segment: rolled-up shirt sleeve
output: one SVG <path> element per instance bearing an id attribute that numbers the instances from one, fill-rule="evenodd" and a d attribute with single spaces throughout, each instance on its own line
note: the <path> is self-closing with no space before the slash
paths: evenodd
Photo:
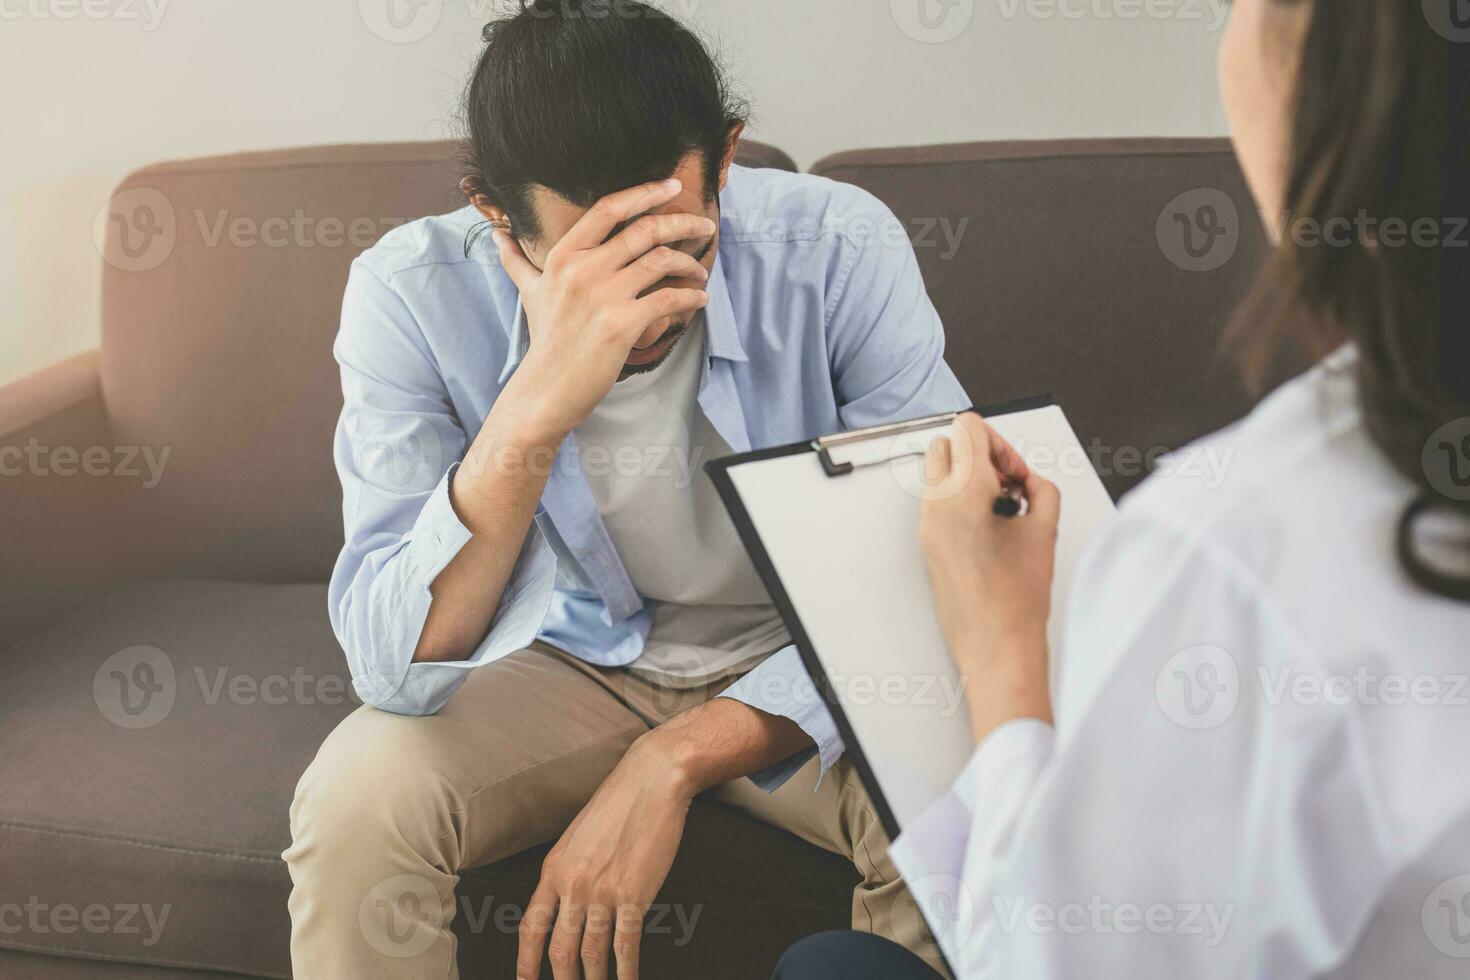
<path id="1" fill-rule="evenodd" d="M 343 491 L 345 544 L 334 570 L 329 591 L 330 619 L 348 660 L 356 692 L 364 702 L 395 713 L 420 715 L 436 713 L 473 668 L 520 650 L 536 638 L 550 605 L 556 576 L 556 556 L 537 524 L 532 524 L 486 637 L 469 660 L 445 663 L 413 663 L 413 658 L 432 600 L 430 585 L 472 537 L 455 511 L 448 492 L 455 470 L 469 443 L 422 334 L 403 300 L 360 259 L 350 275 L 335 353 L 341 369 L 344 405 L 337 429 L 334 456 Z"/>
<path id="2" fill-rule="evenodd" d="M 815 684 L 808 674 L 795 647 L 789 646 L 777 652 L 724 691 L 721 696 L 742 702 L 768 714 L 790 719 L 814 740 L 815 746 L 749 777 L 757 786 L 769 792 L 779 788 L 816 754 L 819 758 L 822 776 L 841 757 L 844 746 L 835 724 Z"/>

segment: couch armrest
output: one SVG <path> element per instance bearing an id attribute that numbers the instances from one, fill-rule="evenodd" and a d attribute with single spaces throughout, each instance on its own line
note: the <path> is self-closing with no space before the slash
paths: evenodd
<path id="1" fill-rule="evenodd" d="M 115 535 L 119 482 L 113 475 L 117 454 L 110 441 L 100 382 L 98 353 L 94 351 L 68 359 L 0 389 L 0 541 L 0 650 L 57 616 L 83 596 L 98 589 L 118 575 Z"/>

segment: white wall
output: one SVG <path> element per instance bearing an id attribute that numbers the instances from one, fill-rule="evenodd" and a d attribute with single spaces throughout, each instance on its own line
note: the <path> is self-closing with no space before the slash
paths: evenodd
<path id="1" fill-rule="evenodd" d="M 92 238 L 93 217 L 115 182 L 134 167 L 165 158 L 315 143 L 435 138 L 452 132 L 456 97 L 479 43 L 478 26 L 514 0 L 0 0 L 0 188 L 7 218 L 0 226 L 0 384 L 97 343 L 99 260 Z M 694 22 L 714 43 L 757 110 L 753 135 L 785 147 L 804 167 L 828 152 L 856 147 L 999 138 L 1146 135 L 1219 135 L 1224 127 L 1214 80 L 1214 54 L 1224 13 L 1223 0 L 663 0 L 663 7 Z M 388 22 L 392 3 L 404 28 Z"/>

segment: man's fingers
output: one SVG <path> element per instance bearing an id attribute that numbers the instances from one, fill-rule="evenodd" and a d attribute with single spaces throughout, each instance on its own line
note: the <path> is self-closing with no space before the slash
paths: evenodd
<path id="1" fill-rule="evenodd" d="M 616 980 L 638 980 L 642 931 L 644 920 L 644 911 L 636 905 L 623 905 L 618 908 L 613 946 L 616 963 Z"/>
<path id="2" fill-rule="evenodd" d="M 644 215 L 600 248 L 607 253 L 607 261 L 616 268 L 623 268 L 639 260 L 647 253 L 661 245 L 687 241 L 705 241 L 714 235 L 717 227 L 713 221 L 702 216 L 683 212 L 665 214 Z"/>
<path id="3" fill-rule="evenodd" d="M 666 279 L 691 280 L 700 283 L 707 282 L 708 274 L 703 265 L 691 255 L 666 246 L 661 246 L 646 253 L 619 275 L 624 279 L 629 290 L 635 295 L 641 294 L 656 284 Z"/>
<path id="4" fill-rule="evenodd" d="M 707 306 L 710 294 L 703 290 L 671 287 L 658 290 L 636 301 L 633 308 L 635 313 L 634 322 L 642 325 L 637 328 L 639 334 L 650 325 L 665 317 L 678 316 L 694 312 Z"/>
<path id="5" fill-rule="evenodd" d="M 607 906 L 588 906 L 581 950 L 581 958 L 584 980 L 607 980 L 609 962 L 612 952 L 614 922 L 612 909 Z"/>
<path id="6" fill-rule="evenodd" d="M 551 964 L 554 980 L 578 980 L 581 971 L 582 943 L 585 918 L 585 909 L 564 899 L 558 910 L 556 924 L 551 934 L 548 946 L 547 957 Z"/>
<path id="7" fill-rule="evenodd" d="M 564 238 L 561 243 L 571 250 L 593 249 L 604 243 L 618 225 L 636 216 L 667 203 L 677 197 L 682 190 L 682 183 L 675 179 L 639 185 L 613 194 L 600 200 L 584 215 Z"/>
<path id="8" fill-rule="evenodd" d="M 532 896 L 520 925 L 517 964 L 517 980 L 539 980 L 541 960 L 548 936 L 552 930 L 558 906 L 557 894 L 543 881 Z"/>
<path id="9" fill-rule="evenodd" d="M 498 249 L 502 266 L 519 291 L 523 292 L 539 278 L 540 273 L 525 255 L 519 243 L 512 235 L 500 228 L 492 230 L 492 238 Z"/>

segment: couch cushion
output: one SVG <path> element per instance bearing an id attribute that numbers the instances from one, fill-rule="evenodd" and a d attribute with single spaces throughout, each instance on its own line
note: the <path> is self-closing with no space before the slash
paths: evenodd
<path id="1" fill-rule="evenodd" d="M 101 961 L 88 961 L 84 964 L 73 958 L 0 950 L 0 975 L 7 980 L 75 980 L 79 977 L 85 977 L 89 980 L 185 980 L 243 980 L 244 975 L 187 969 L 165 969 L 154 966 Z"/>
<path id="2" fill-rule="evenodd" d="M 887 203 L 910 231 L 930 293 L 946 325 L 948 360 L 977 404 L 995 404 L 1044 392 L 1058 397 L 1115 497 L 1144 477 L 1143 457 L 1199 437 L 1245 414 L 1253 403 L 1220 345 L 1224 326 L 1256 276 L 1267 250 L 1264 232 L 1227 140 L 1190 139 L 1005 142 L 846 152 L 818 161 L 812 172 L 859 185 Z"/>
<path id="3" fill-rule="evenodd" d="M 208 577 L 305 582 L 326 579 L 342 540 L 340 493 L 332 466 L 331 437 L 340 406 L 340 385 L 331 352 L 351 260 L 395 224 L 463 207 L 454 143 L 431 142 L 306 148 L 179 161 L 148 167 L 127 177 L 113 194 L 102 289 L 102 382 L 116 446 L 148 446 L 166 465 L 156 486 L 132 491 L 128 537 L 135 563 Z M 747 142 L 738 159 L 751 165 L 791 168 L 791 159 L 777 149 Z M 282 489 L 289 491 L 290 507 L 280 506 Z"/>
<path id="4" fill-rule="evenodd" d="M 40 912 L 0 932 L 0 947 L 274 977 L 289 975 L 288 875 L 279 855 L 288 843 L 287 812 L 297 779 L 330 729 L 353 708 L 343 659 L 325 618 L 325 586 L 172 581 L 130 585 L 0 655 L 0 902 L 21 900 Z M 847 863 L 722 807 L 699 806 L 663 900 L 703 909 L 694 943 L 687 947 L 651 940 L 649 961 L 689 965 L 668 975 L 739 976 L 739 952 L 773 964 L 783 945 L 805 932 L 844 925 L 855 874 Z M 468 975 L 486 975 L 484 963 L 510 964 L 515 937 L 500 930 L 502 907 L 524 905 L 541 864 L 538 851 L 466 875 L 461 904 L 477 918 L 458 923 Z M 92 929 L 50 916 L 93 915 Z M 729 975 L 703 969 L 711 959 L 733 965 Z"/>

